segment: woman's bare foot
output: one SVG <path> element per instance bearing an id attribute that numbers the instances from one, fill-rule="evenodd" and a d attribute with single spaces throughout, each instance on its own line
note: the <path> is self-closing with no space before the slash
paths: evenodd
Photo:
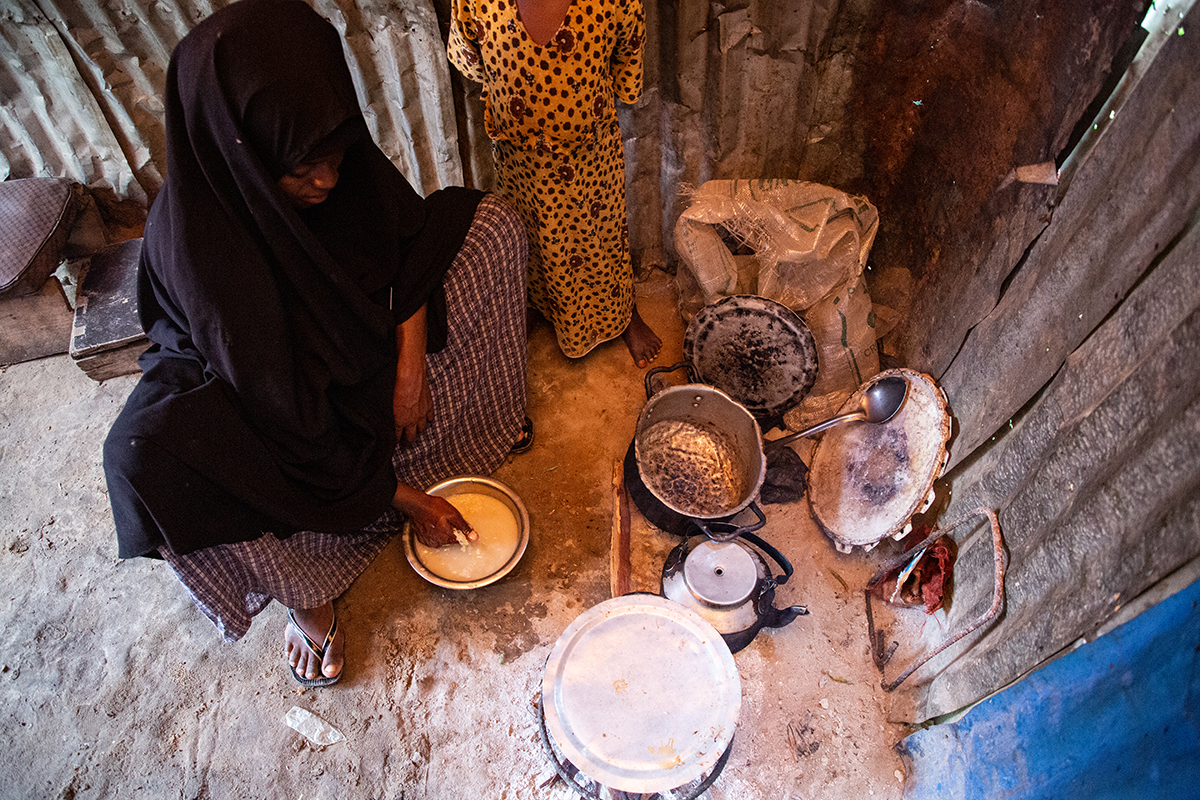
<path id="1" fill-rule="evenodd" d="M 331 678 L 339 675 L 344 665 L 344 635 L 339 628 L 321 661 L 291 623 L 286 628 L 285 641 L 288 661 L 297 673 L 310 679 Z M 310 609 L 292 609 L 295 621 L 312 640 L 319 644 L 324 642 L 334 618 L 332 601 L 323 606 Z"/>
<path id="2" fill-rule="evenodd" d="M 643 320 L 635 306 L 632 313 L 631 320 L 622 336 L 636 365 L 640 368 L 644 368 L 657 357 L 661 349 L 662 341 Z"/>

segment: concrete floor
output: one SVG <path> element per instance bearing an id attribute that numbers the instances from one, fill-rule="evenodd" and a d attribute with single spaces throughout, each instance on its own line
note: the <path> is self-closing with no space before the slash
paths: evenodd
<path id="1" fill-rule="evenodd" d="M 347 641 L 345 678 L 333 689 L 303 691 L 290 679 L 283 658 L 284 609 L 275 603 L 258 618 L 247 638 L 227 645 L 194 607 L 164 563 L 118 560 L 100 463 L 101 442 L 137 376 L 93 382 L 66 355 L 0 368 L 0 686 L 0 796 L 29 798 L 352 798 L 457 800 L 575 797 L 556 777 L 541 745 L 536 705 L 547 656 L 561 632 L 583 611 L 608 597 L 614 463 L 623 456 L 645 397 L 641 378 L 620 341 L 605 345 L 579 362 L 563 358 L 544 323 L 530 332 L 530 406 L 537 432 L 533 451 L 510 460 L 495 476 L 516 488 L 531 512 L 532 540 L 524 560 L 503 582 L 476 591 L 456 592 L 429 585 L 410 568 L 396 539 L 337 604 Z M 886 720 L 887 700 L 870 657 L 860 589 L 876 568 L 865 554 L 840 555 L 815 527 L 802 503 L 764 506 L 769 525 L 759 533 L 792 560 L 796 575 L 778 591 L 777 605 L 805 604 L 812 613 L 783 629 L 765 631 L 734 658 L 742 681 L 742 708 L 730 760 L 706 797 L 718 800 L 901 797 L 904 775 L 892 746 L 907 730 Z M 639 308 L 666 343 L 658 364 L 679 360 L 683 334 L 669 277 L 657 273 L 639 287 Z M 663 559 L 678 540 L 646 523 L 635 510 L 632 529 L 632 590 L 657 592 Z M 344 734 L 346 740 L 322 748 L 285 725 L 284 716 L 294 705 L 314 713 Z"/>

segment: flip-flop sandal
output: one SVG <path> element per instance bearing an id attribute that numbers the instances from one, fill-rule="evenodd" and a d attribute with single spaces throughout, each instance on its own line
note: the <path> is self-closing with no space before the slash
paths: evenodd
<path id="1" fill-rule="evenodd" d="M 305 644 L 317 658 L 319 662 L 323 664 L 324 655 L 332 643 L 338 629 L 338 620 L 335 612 L 328 632 L 325 638 L 323 645 L 319 645 L 305 633 L 296 620 L 292 609 L 288 608 L 287 615 L 289 623 L 301 636 Z M 289 664 L 292 675 L 297 682 L 306 687 L 320 687 L 329 686 L 337 683 L 342 675 L 341 670 L 337 675 L 330 677 L 323 676 L 316 678 L 310 678 L 297 671 L 296 667 Z"/>
<path id="2" fill-rule="evenodd" d="M 510 450 L 511 454 L 516 455 L 524 453 L 531 449 L 534 441 L 533 422 L 527 415 L 522 425 L 521 435 L 513 445 Z"/>

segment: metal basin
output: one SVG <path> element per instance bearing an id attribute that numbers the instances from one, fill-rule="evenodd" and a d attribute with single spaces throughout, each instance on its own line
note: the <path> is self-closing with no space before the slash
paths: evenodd
<path id="1" fill-rule="evenodd" d="M 495 571 L 479 579 L 468 581 L 455 580 L 438 575 L 423 562 L 415 545 L 415 535 L 411 526 L 406 524 L 403 537 L 406 556 L 413 569 L 430 583 L 446 588 L 463 590 L 477 588 L 497 582 L 513 570 L 522 557 L 528 545 L 530 534 L 529 516 L 525 506 L 514 490 L 497 480 L 483 476 L 460 476 L 443 481 L 427 490 L 428 494 L 447 498 L 460 494 L 481 494 L 500 500 L 512 513 L 517 522 L 518 538 L 514 551 L 505 563 Z"/>

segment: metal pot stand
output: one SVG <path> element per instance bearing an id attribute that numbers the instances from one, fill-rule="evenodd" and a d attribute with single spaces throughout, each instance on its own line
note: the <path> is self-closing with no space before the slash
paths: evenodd
<path id="1" fill-rule="evenodd" d="M 695 800 L 703 795 L 719 777 L 729 758 L 733 745 L 732 740 L 708 774 L 683 786 L 650 794 L 629 793 L 603 785 L 585 775 L 561 753 L 560 749 L 552 742 L 547 729 L 544 709 L 539 699 L 539 731 L 544 750 L 554 767 L 558 777 L 580 796 L 594 800 L 686 800 Z"/>

